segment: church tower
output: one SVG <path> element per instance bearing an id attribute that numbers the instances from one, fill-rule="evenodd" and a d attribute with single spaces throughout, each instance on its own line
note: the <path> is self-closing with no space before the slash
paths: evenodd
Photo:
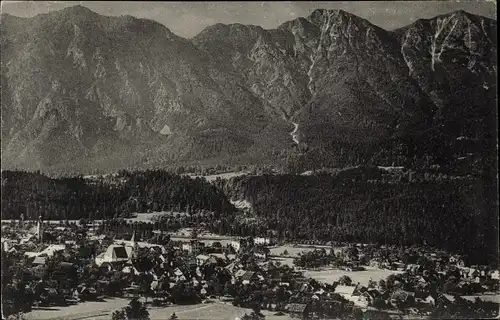
<path id="1" fill-rule="evenodd" d="M 134 229 L 132 237 L 130 241 L 130 244 L 132 248 L 132 252 L 131 257 L 133 258 L 137 257 L 138 253 L 138 244 L 137 244 L 135 239 L 136 235 L 136 231 Z"/>
<path id="2" fill-rule="evenodd" d="M 37 225 L 37 238 L 38 242 L 42 242 L 43 238 L 43 225 L 42 216 L 39 216 L 38 222 Z"/>

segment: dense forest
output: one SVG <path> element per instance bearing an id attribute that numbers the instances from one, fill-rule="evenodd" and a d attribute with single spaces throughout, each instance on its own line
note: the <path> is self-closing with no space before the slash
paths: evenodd
<path id="1" fill-rule="evenodd" d="M 491 261 L 497 259 L 497 230 L 498 218 L 496 198 L 496 185 L 487 183 L 482 179 L 471 177 L 454 177 L 441 174 L 419 173 L 408 171 L 395 174 L 383 174 L 376 168 L 364 170 L 357 168 L 350 171 L 342 171 L 336 174 L 322 174 L 310 176 L 282 175 L 247 176 L 235 177 L 227 182 L 219 181 L 219 187 L 224 189 L 229 197 L 235 199 L 245 199 L 252 204 L 253 212 L 258 216 L 266 220 L 269 228 L 275 230 L 280 238 L 303 240 L 311 238 L 336 241 L 384 243 L 402 245 L 425 244 L 469 255 L 475 261 Z"/>
<path id="2" fill-rule="evenodd" d="M 203 210 L 214 212 L 217 216 L 235 210 L 223 193 L 204 179 L 178 175 L 159 170 L 157 171 L 131 172 L 123 171 L 111 178 L 90 180 L 78 177 L 52 179 L 42 174 L 16 171 L 2 171 L 1 201 L 2 207 L 1 219 L 18 219 L 23 215 L 26 220 L 36 219 L 40 216 L 48 220 L 85 218 L 90 219 L 97 219 L 119 217 L 125 217 L 135 212 L 162 211 L 186 212 L 191 213 Z"/>
<path id="3" fill-rule="evenodd" d="M 351 169 L 337 170 L 309 175 L 250 175 L 235 177 L 228 180 L 217 179 L 213 184 L 202 178 L 194 178 L 161 171 L 128 172 L 124 171 L 108 178 L 85 179 L 81 177 L 51 179 L 38 173 L 2 171 L 2 219 L 16 219 L 22 216 L 27 219 L 80 219 L 124 218 L 135 212 L 165 211 L 191 213 L 191 215 L 170 215 L 153 223 L 156 228 L 167 231 L 183 227 L 204 225 L 207 230 L 222 234 L 262 236 L 274 235 L 280 240 L 308 240 L 350 242 L 371 242 L 383 244 L 409 245 L 418 244 L 439 247 L 453 252 L 467 254 L 474 262 L 490 262 L 497 259 L 498 221 L 496 182 L 480 176 L 450 176 L 437 171 L 421 172 L 395 168 L 386 170 L 375 167 L 356 167 Z M 231 214 L 238 212 L 228 199 L 247 200 L 252 206 L 252 213 Z"/>

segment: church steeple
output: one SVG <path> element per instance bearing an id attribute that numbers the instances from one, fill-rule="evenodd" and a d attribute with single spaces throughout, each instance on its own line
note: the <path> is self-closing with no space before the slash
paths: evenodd
<path id="1" fill-rule="evenodd" d="M 38 222 L 37 225 L 37 238 L 38 242 L 42 242 L 43 238 L 43 225 L 42 216 L 39 216 Z"/>
<path id="2" fill-rule="evenodd" d="M 130 255 L 134 258 L 137 257 L 138 251 L 138 246 L 135 240 L 136 235 L 136 231 L 134 230 L 130 241 L 132 249 L 132 254 Z"/>

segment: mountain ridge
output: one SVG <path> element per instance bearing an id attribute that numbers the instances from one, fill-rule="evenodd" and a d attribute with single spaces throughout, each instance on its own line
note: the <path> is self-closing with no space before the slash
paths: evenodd
<path id="1" fill-rule="evenodd" d="M 305 18 L 297 18 L 272 29 L 240 24 L 214 24 L 190 39 L 178 36 L 156 21 L 128 16 L 108 17 L 100 15 L 85 7 L 76 6 L 30 18 L 23 18 L 2 14 L 2 154 L 6 156 L 8 166 L 31 169 L 68 170 L 68 163 L 73 162 L 73 170 L 86 172 L 93 169 L 114 170 L 124 167 L 146 168 L 187 161 L 262 162 L 284 163 L 293 153 L 310 158 L 304 166 L 336 166 L 365 163 L 414 165 L 413 154 L 424 150 L 429 163 L 441 163 L 435 149 L 443 146 L 427 146 L 428 132 L 434 137 L 442 124 L 447 156 L 458 157 L 468 152 L 456 151 L 452 141 L 459 136 L 490 135 L 495 126 L 487 120 L 494 115 L 496 64 L 496 21 L 459 11 L 430 19 L 420 19 L 409 25 L 393 31 L 387 31 L 343 10 L 317 9 Z M 480 159 L 486 150 L 476 150 Z M 473 74 L 473 81 L 466 81 Z"/>

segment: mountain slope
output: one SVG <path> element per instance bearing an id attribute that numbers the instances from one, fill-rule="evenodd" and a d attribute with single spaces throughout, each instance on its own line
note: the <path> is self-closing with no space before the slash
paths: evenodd
<path id="1" fill-rule="evenodd" d="M 1 108 L 8 111 L 2 138 L 7 162 L 25 167 L 40 168 L 57 164 L 53 157 L 63 161 L 74 161 L 84 157 L 80 164 L 95 159 L 96 165 L 102 165 L 103 159 L 123 152 L 126 158 L 137 159 L 153 150 L 172 158 L 192 157 L 192 153 L 212 157 L 245 151 L 262 132 L 273 131 L 276 126 L 266 114 L 259 100 L 243 88 L 233 87 L 229 91 L 208 76 L 206 57 L 187 40 L 176 36 L 164 27 L 152 21 L 136 19 L 130 16 L 114 18 L 104 17 L 82 7 L 73 7 L 49 14 L 38 16 L 32 19 L 20 19 L 8 16 L 2 17 L 2 87 L 6 88 Z M 124 165 L 117 160 L 116 166 Z"/>
<path id="2" fill-rule="evenodd" d="M 305 167 L 355 165 L 360 163 L 414 165 L 421 159 L 428 165 L 453 162 L 470 154 L 480 159 L 494 146 L 496 90 L 496 21 L 460 12 L 416 22 L 393 32 L 386 31 L 358 17 L 341 10 L 316 10 L 308 17 L 287 22 L 275 29 L 265 30 L 257 26 L 217 24 L 207 28 L 191 40 L 178 37 L 157 22 L 129 17 L 105 17 L 79 6 L 28 19 L 2 15 L 1 47 L 2 51 L 2 151 L 7 165 L 24 168 L 87 171 L 91 168 L 110 170 L 126 166 L 149 167 L 173 162 L 210 160 L 253 163 L 283 161 L 293 147 L 306 158 Z"/>

